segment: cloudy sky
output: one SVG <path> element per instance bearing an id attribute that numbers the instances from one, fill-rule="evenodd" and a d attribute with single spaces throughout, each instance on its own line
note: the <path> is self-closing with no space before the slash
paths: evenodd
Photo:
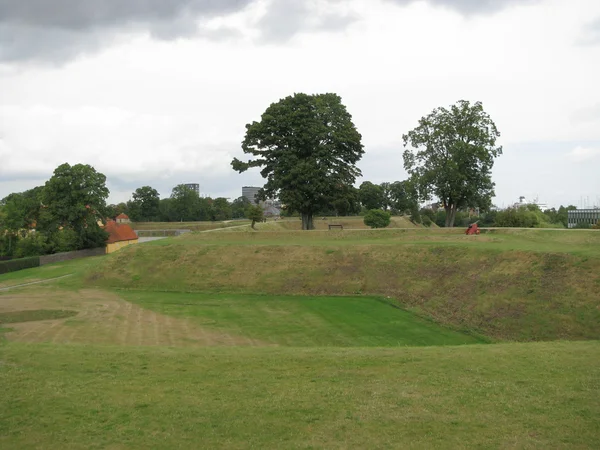
<path id="1" fill-rule="evenodd" d="M 197 181 L 205 195 L 239 197 L 242 185 L 263 185 L 257 170 L 240 175 L 230 168 L 231 159 L 243 156 L 240 147 L 247 123 L 258 119 L 269 104 L 295 92 L 317 93 L 334 92 L 341 96 L 362 135 L 366 153 L 359 163 L 364 179 L 376 182 L 406 179 L 402 161 L 402 136 L 435 107 L 449 105 L 461 99 L 481 101 L 501 132 L 504 152 L 494 167 L 497 206 L 509 205 L 521 195 L 555 205 L 571 203 L 583 207 L 600 201 L 600 1 L 589 0 L 108 0 L 0 0 L 0 197 L 42 184 L 62 162 L 90 164 L 107 176 L 111 202 L 127 201 L 135 188 L 148 184 L 167 197 L 175 184 Z"/>

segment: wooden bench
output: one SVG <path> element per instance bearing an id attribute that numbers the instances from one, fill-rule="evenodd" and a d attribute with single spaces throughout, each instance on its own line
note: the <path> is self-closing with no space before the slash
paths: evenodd
<path id="1" fill-rule="evenodd" d="M 333 228 L 338 228 L 342 230 L 343 230 L 343 225 L 329 224 L 328 226 L 330 231 Z"/>

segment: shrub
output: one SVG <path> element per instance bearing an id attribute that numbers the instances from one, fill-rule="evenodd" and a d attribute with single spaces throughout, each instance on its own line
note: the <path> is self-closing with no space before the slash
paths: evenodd
<path id="1" fill-rule="evenodd" d="M 367 212 L 364 217 L 364 224 L 373 228 L 383 228 L 387 227 L 390 223 L 391 219 L 391 214 L 385 211 L 377 209 L 374 209 Z"/>
<path id="2" fill-rule="evenodd" d="M 24 258 L 11 260 L 7 261 L 0 261 L 0 274 L 2 274 L 16 271 L 34 267 L 38 267 L 40 264 L 40 259 L 38 255 L 34 257 Z"/>
<path id="3" fill-rule="evenodd" d="M 43 255 L 47 253 L 47 240 L 44 234 L 38 233 L 32 233 L 23 238 L 19 239 L 16 245 L 15 254 L 16 258 L 23 258 Z"/>

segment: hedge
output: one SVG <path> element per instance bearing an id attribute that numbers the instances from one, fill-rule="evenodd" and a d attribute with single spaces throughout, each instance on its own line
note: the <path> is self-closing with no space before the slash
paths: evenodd
<path id="1" fill-rule="evenodd" d="M 40 257 L 38 256 L 25 258 L 16 259 L 5 261 L 0 261 L 0 274 L 2 274 L 40 266 Z"/>

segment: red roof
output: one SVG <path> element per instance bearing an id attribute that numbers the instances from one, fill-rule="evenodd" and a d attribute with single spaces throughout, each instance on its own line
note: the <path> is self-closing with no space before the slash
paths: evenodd
<path id="1" fill-rule="evenodd" d="M 107 243 L 109 244 L 122 241 L 135 240 L 139 239 L 134 231 L 129 225 L 125 224 L 118 224 L 114 221 L 108 221 L 104 229 L 110 234 Z"/>
<path id="2" fill-rule="evenodd" d="M 129 219 L 129 218 L 126 214 L 122 213 L 120 214 L 115 218 L 118 219 Z"/>

